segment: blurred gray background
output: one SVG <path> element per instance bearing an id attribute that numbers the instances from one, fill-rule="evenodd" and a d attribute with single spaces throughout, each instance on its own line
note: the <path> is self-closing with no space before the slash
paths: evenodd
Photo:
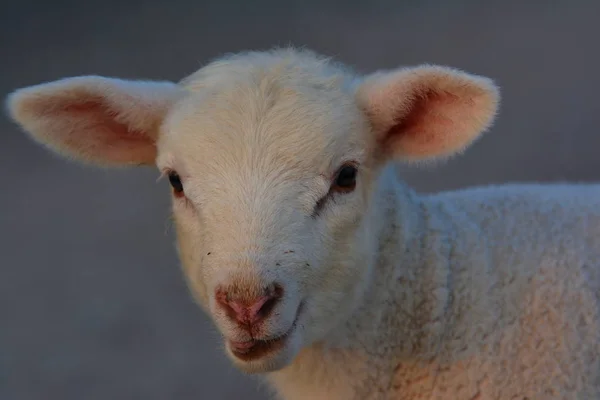
<path id="1" fill-rule="evenodd" d="M 334 2 L 327 0 L 294 1 L 256 0 L 251 1 L 25 0 L 2 2 L 0 17 L 0 92 L 4 95 L 18 87 L 73 75 L 98 74 L 128 78 L 180 79 L 211 59 L 227 52 L 291 44 L 305 46 L 335 57 L 364 71 L 425 62 L 446 64 L 495 78 L 502 89 L 503 103 L 496 126 L 466 154 L 441 167 L 404 171 L 407 180 L 423 192 L 471 185 L 512 181 L 600 181 L 600 96 L 600 1 L 402 1 L 382 0 Z M 188 294 L 175 255 L 172 232 L 168 228 L 169 192 L 165 182 L 156 183 L 157 173 L 151 169 L 104 171 L 68 163 L 32 143 L 3 116 L 0 120 L 0 390 L 0 400 L 240 399 L 255 400 L 267 398 L 257 381 L 234 371 L 222 352 L 215 330 Z"/>

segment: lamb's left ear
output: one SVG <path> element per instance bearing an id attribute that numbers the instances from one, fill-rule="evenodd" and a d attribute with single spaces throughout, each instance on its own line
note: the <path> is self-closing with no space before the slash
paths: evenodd
<path id="1" fill-rule="evenodd" d="M 462 151 L 491 126 L 498 110 L 500 97 L 499 91 L 492 80 L 446 67 L 425 65 L 388 72 L 380 72 L 367 76 L 360 85 L 357 92 L 358 102 L 369 118 L 376 135 L 377 151 L 384 161 L 392 159 L 411 161 L 427 160 L 445 158 Z"/>

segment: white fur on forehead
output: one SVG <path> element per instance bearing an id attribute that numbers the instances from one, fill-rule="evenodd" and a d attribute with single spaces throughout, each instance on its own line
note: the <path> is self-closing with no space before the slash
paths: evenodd
<path id="1" fill-rule="evenodd" d="M 182 81 L 182 86 L 188 90 L 189 96 L 171 115 L 167 123 L 164 144 L 165 153 L 171 150 L 203 164 L 203 168 L 223 168 L 222 164 L 238 168 L 242 164 L 253 163 L 253 170 L 279 168 L 292 169 L 296 166 L 339 162 L 341 158 L 359 158 L 366 148 L 362 142 L 366 126 L 366 120 L 356 104 L 352 93 L 353 75 L 346 69 L 308 51 L 283 49 L 266 52 L 255 52 L 236 54 L 211 63 Z"/>
<path id="2" fill-rule="evenodd" d="M 334 88 L 351 86 L 355 81 L 354 74 L 346 65 L 336 62 L 329 58 L 307 49 L 285 48 L 275 48 L 267 51 L 252 51 L 229 54 L 212 62 L 185 78 L 179 82 L 187 89 L 193 91 L 216 89 L 221 87 L 245 83 L 268 77 L 291 84 L 321 88 Z"/>

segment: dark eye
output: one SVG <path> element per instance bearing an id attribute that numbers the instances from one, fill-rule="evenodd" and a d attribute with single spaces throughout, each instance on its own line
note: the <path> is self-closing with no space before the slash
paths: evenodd
<path id="1" fill-rule="evenodd" d="M 347 193 L 351 192 L 355 189 L 356 185 L 357 167 L 350 164 L 344 164 L 338 171 L 328 193 L 325 196 L 318 200 L 313 211 L 312 216 L 317 217 L 329 199 L 330 199 L 337 193 Z"/>
<path id="2" fill-rule="evenodd" d="M 348 192 L 353 191 L 356 185 L 356 180 L 357 170 L 355 166 L 351 165 L 345 165 L 339 170 L 332 189 L 339 192 Z"/>
<path id="3" fill-rule="evenodd" d="M 172 171 L 168 173 L 168 178 L 170 183 L 173 189 L 174 194 L 180 196 L 178 195 L 183 195 L 184 188 L 183 187 L 181 180 L 179 176 L 176 172 Z"/>

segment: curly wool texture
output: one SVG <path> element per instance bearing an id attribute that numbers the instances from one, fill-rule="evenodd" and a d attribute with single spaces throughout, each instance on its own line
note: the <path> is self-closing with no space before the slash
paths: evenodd
<path id="1" fill-rule="evenodd" d="M 397 400 L 440 399 L 489 400 L 512 399 L 591 399 L 600 397 L 600 186 L 582 185 L 520 184 L 472 188 L 418 197 L 389 171 L 382 180 L 377 217 L 384 221 L 380 233 L 380 252 L 375 279 L 365 303 L 355 317 L 345 325 L 345 341 L 335 340 L 304 350 L 294 365 L 270 377 L 285 399 L 393 399 Z"/>

